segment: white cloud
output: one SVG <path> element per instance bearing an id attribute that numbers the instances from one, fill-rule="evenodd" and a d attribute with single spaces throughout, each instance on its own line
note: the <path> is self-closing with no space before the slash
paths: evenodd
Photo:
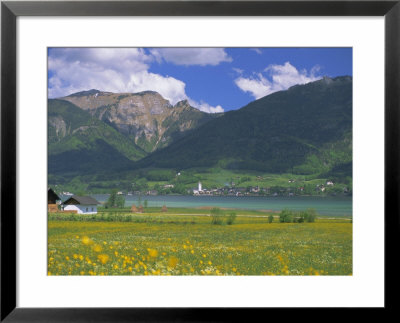
<path id="1" fill-rule="evenodd" d="M 73 64 L 78 64 L 82 67 L 89 68 L 93 68 L 97 70 L 109 70 L 109 69 L 122 72 L 128 69 L 131 71 L 139 71 L 148 69 L 148 63 L 152 62 L 152 57 L 146 54 L 143 49 L 137 48 L 55 48 L 50 51 L 48 62 L 49 62 L 49 70 L 55 70 L 66 65 L 66 63 Z"/>
<path id="2" fill-rule="evenodd" d="M 117 93 L 126 92 L 139 92 L 149 90 L 158 92 L 172 104 L 176 104 L 180 100 L 188 99 L 185 89 L 186 84 L 182 81 L 170 76 L 165 76 L 149 72 L 149 64 L 158 58 L 151 54 L 147 54 L 143 49 L 135 48 L 55 48 L 50 50 L 48 58 L 49 76 L 48 87 L 48 96 L 52 98 L 61 97 L 84 90 L 95 89 Z M 200 110 L 207 112 L 221 112 L 222 106 L 213 107 L 204 102 L 194 105 Z M 216 62 L 216 53 L 211 61 Z M 197 53 L 202 49 L 194 49 Z"/>
<path id="3" fill-rule="evenodd" d="M 232 58 L 226 53 L 224 49 L 220 48 L 155 48 L 150 51 L 151 53 L 158 62 L 162 62 L 162 60 L 177 65 L 199 65 L 203 66 L 207 65 L 211 65 L 215 66 L 223 62 L 231 62 Z"/>
<path id="4" fill-rule="evenodd" d="M 313 76 L 315 76 L 315 74 L 316 74 L 322 69 L 320 65 L 316 65 L 310 70 L 310 74 Z"/>
<path id="5" fill-rule="evenodd" d="M 251 48 L 250 50 L 254 51 L 255 52 L 260 55 L 262 54 L 262 51 L 258 48 Z"/>
<path id="6" fill-rule="evenodd" d="M 288 62 L 282 65 L 269 65 L 263 72 L 267 74 L 265 76 L 261 73 L 254 74 L 253 76 L 247 78 L 242 76 L 236 79 L 235 78 L 235 83 L 243 92 L 248 92 L 256 99 L 257 99 L 275 92 L 288 89 L 290 87 L 297 84 L 305 84 L 320 79 L 321 77 L 315 74 L 321 69 L 318 65 L 313 67 L 309 73 L 305 70 L 300 71 Z M 269 79 L 266 77 L 269 76 Z"/>
<path id="7" fill-rule="evenodd" d="M 132 74 L 126 86 L 129 89 L 135 89 L 128 92 L 139 92 L 149 90 L 155 91 L 161 94 L 165 98 L 170 101 L 171 104 L 175 104 L 179 101 L 187 98 L 185 91 L 185 83 L 181 81 L 169 76 L 165 77 L 158 74 L 143 71 L 143 72 Z"/>
<path id="8" fill-rule="evenodd" d="M 94 88 L 101 90 L 119 92 L 125 92 L 135 90 L 127 86 L 132 74 L 139 73 L 146 73 L 152 58 L 145 54 L 142 49 L 134 48 L 55 48 L 50 50 L 48 58 L 48 66 L 51 77 L 49 79 L 49 97 L 58 97 L 67 95 L 75 92 Z"/>
<path id="9" fill-rule="evenodd" d="M 224 112 L 224 109 L 219 105 L 215 106 L 215 107 L 208 104 L 208 103 L 201 101 L 200 103 L 188 98 L 190 105 L 196 108 L 201 111 L 208 113 L 219 113 Z"/>
<path id="10" fill-rule="evenodd" d="M 262 97 L 270 93 L 272 93 L 271 83 L 265 78 L 260 74 L 258 74 L 254 77 L 247 78 L 243 77 L 240 77 L 235 80 L 235 84 L 243 91 L 252 93 L 250 94 L 257 99 Z"/>
<path id="11" fill-rule="evenodd" d="M 244 70 L 242 69 L 233 67 L 232 70 L 241 75 L 242 73 L 243 75 Z"/>

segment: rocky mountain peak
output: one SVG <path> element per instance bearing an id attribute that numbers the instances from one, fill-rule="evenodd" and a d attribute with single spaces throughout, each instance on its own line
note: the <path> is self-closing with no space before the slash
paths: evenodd
<path id="1" fill-rule="evenodd" d="M 121 133 L 134 139 L 134 143 L 146 151 L 150 152 L 167 145 L 172 141 L 172 138 L 176 138 L 186 131 L 194 128 L 209 119 L 206 114 L 190 106 L 188 100 L 184 100 L 180 101 L 173 106 L 170 102 L 157 92 L 148 90 L 136 93 L 118 93 L 104 92 L 93 89 L 72 94 L 61 99 L 70 102 L 82 109 L 87 111 L 93 116 L 111 125 Z"/>
<path id="2" fill-rule="evenodd" d="M 176 108 L 180 108 L 191 107 L 191 106 L 188 101 L 189 100 L 186 99 L 182 100 L 176 103 L 174 107 Z"/>

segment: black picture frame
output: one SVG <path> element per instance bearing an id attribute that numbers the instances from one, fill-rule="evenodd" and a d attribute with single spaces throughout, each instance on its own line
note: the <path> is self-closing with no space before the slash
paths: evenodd
<path id="1" fill-rule="evenodd" d="M 399 212 L 400 196 L 399 192 L 400 162 L 399 130 L 400 90 L 400 0 L 384 1 L 101 1 L 97 3 L 81 1 L 68 2 L 47 1 L 43 2 L 5 1 L 1 3 L 1 286 L 1 322 L 90 322 L 121 322 L 136 321 L 140 322 L 233 321 L 239 320 L 243 313 L 251 320 L 256 319 L 256 315 L 264 315 L 266 309 L 220 308 L 86 308 L 16 308 L 17 291 L 16 278 L 16 188 L 16 132 L 16 19 L 20 16 L 384 16 L 385 20 L 385 308 L 377 310 L 380 316 L 382 310 L 396 310 L 397 305 L 395 292 L 399 281 L 397 267 L 394 263 L 398 255 L 400 219 Z"/>

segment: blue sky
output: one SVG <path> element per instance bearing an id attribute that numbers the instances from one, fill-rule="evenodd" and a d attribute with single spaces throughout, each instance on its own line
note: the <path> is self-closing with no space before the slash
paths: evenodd
<path id="1" fill-rule="evenodd" d="M 320 79 L 324 76 L 332 77 L 352 74 L 352 48 L 346 48 L 48 48 L 48 93 L 51 98 L 64 96 L 75 92 L 92 89 L 114 92 L 138 92 L 146 90 L 157 91 L 173 104 L 186 98 L 194 107 L 206 112 L 221 112 L 239 108 L 254 100 L 277 91 L 284 90 L 296 84 L 303 84 Z"/>

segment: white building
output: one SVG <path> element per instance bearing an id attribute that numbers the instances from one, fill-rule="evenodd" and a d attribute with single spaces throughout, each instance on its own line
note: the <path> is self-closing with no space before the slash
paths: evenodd
<path id="1" fill-rule="evenodd" d="M 198 187 L 197 191 L 196 189 L 193 189 L 193 194 L 196 195 L 203 194 L 204 192 L 204 190 L 203 190 L 201 182 L 198 182 Z"/>
<path id="2" fill-rule="evenodd" d="M 68 211 L 77 211 L 78 214 L 97 214 L 97 205 L 100 204 L 97 200 L 91 197 L 87 196 L 81 196 L 73 195 L 73 196 L 66 200 L 63 204 L 63 210 Z"/>

